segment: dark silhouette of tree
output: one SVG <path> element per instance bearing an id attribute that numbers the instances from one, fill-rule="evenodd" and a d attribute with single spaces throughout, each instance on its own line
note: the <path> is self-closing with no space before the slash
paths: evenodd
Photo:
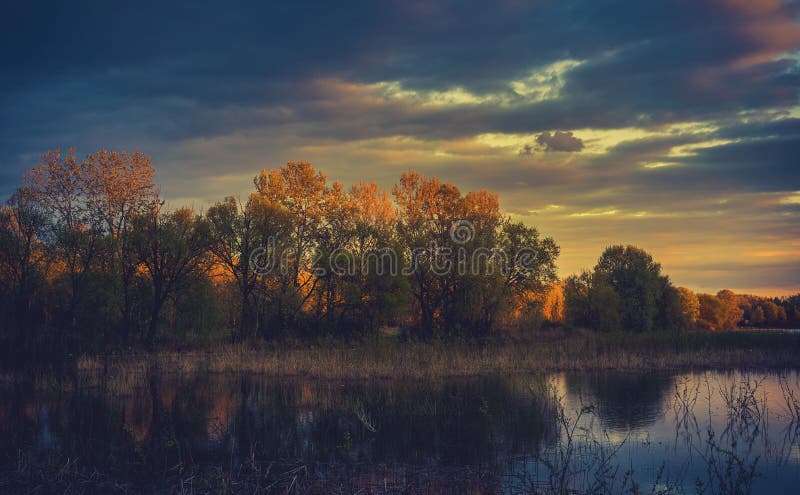
<path id="1" fill-rule="evenodd" d="M 3 312 L 2 324 L 6 334 L 13 333 L 10 344 L 18 347 L 26 336 L 22 333 L 26 328 L 33 332 L 41 322 L 31 320 L 36 292 L 41 288 L 47 261 L 40 237 L 45 224 L 45 215 L 29 189 L 24 187 L 17 190 L 0 209 L 0 295 Z"/>
<path id="2" fill-rule="evenodd" d="M 593 272 L 586 272 L 581 275 L 568 278 L 565 284 L 565 297 L 567 309 L 567 318 L 572 324 L 610 331 L 622 330 L 636 332 L 647 332 L 655 330 L 679 330 L 688 326 L 681 300 L 681 294 L 670 282 L 668 277 L 661 275 L 661 268 L 646 251 L 632 246 L 617 246 L 608 247 L 601 256 Z"/>
<path id="3" fill-rule="evenodd" d="M 622 302 L 620 297 L 608 282 L 607 278 L 586 271 L 578 275 L 569 276 L 565 281 L 565 291 L 566 321 L 572 325 L 590 328 L 605 332 L 614 332 L 623 330 L 622 317 Z"/>
<path id="4" fill-rule="evenodd" d="M 659 285 L 660 267 L 649 254 L 642 250 L 633 246 L 623 246 L 619 245 L 607 248 L 601 256 L 595 268 L 595 275 L 605 279 L 608 284 L 618 295 L 622 304 L 622 324 L 624 329 L 636 332 L 644 332 L 652 330 L 661 294 Z"/>
<path id="5" fill-rule="evenodd" d="M 150 316 L 145 341 L 152 346 L 157 339 L 161 313 L 167 299 L 186 287 L 194 273 L 204 269 L 203 263 L 208 243 L 209 235 L 207 222 L 189 209 L 183 208 L 170 213 L 162 213 L 158 207 L 135 219 L 134 240 L 139 259 L 148 274 L 151 295 Z"/>
<path id="6" fill-rule="evenodd" d="M 238 333 L 240 338 L 255 336 L 259 328 L 257 306 L 260 298 L 264 297 L 264 283 L 265 275 L 260 273 L 251 263 L 251 257 L 256 249 L 269 248 L 270 239 L 285 238 L 290 227 L 288 214 L 284 209 L 254 193 L 244 205 L 235 198 L 230 196 L 210 207 L 206 213 L 210 228 L 209 249 L 215 260 L 233 280 L 239 295 Z"/>

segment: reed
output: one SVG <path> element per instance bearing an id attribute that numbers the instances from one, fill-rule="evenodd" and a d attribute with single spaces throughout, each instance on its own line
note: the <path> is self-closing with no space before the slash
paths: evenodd
<path id="1" fill-rule="evenodd" d="M 582 331 L 543 334 L 524 340 L 495 340 L 483 342 L 445 341 L 421 342 L 376 339 L 361 343 L 258 345 L 231 344 L 209 349 L 101 356 L 81 356 L 74 366 L 82 381 L 101 383 L 122 390 L 132 386 L 136 379 L 156 372 L 184 375 L 199 373 L 252 373 L 281 377 L 304 376 L 328 379 L 409 378 L 438 378 L 492 374 L 514 374 L 556 371 L 607 370 L 647 371 L 652 370 L 749 369 L 786 369 L 800 366 L 800 335 L 776 333 L 738 332 L 723 333 L 691 332 L 682 334 L 608 335 Z"/>

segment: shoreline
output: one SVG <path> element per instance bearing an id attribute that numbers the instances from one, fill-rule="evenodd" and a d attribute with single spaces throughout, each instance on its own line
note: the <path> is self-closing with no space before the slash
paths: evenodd
<path id="1" fill-rule="evenodd" d="M 719 332 L 694 331 L 678 334 L 598 334 L 593 332 L 556 330 L 540 332 L 523 340 L 504 340 L 481 343 L 456 341 L 408 342 L 380 339 L 353 345 L 337 342 L 326 345 L 269 345 L 258 347 L 230 344 L 214 350 L 168 351 L 132 355 L 126 358 L 108 356 L 108 374 L 154 372 L 171 374 L 214 373 L 253 373 L 278 377 L 305 377 L 343 379 L 440 378 L 504 374 L 604 370 L 635 371 L 725 369 L 781 369 L 800 368 L 800 333 L 747 331 Z M 103 357 L 83 356 L 76 361 L 76 371 L 94 373 L 103 371 L 106 366 Z"/>
<path id="2" fill-rule="evenodd" d="M 255 374 L 279 379 L 304 378 L 324 380 L 380 380 L 435 379 L 439 380 L 497 375 L 517 375 L 585 371 L 645 372 L 722 370 L 785 370 L 800 369 L 800 333 L 749 331 L 740 330 L 725 332 L 691 331 L 683 333 L 629 334 L 604 334 L 583 330 L 555 329 L 537 332 L 522 339 L 509 339 L 474 342 L 440 340 L 423 342 L 383 337 L 355 344 L 336 341 L 321 343 L 285 343 L 229 344 L 203 347 L 195 349 L 151 352 L 130 350 L 102 355 L 83 355 L 58 368 L 17 370 L 11 369 L 0 372 L 0 385 L 27 383 L 36 388 L 92 387 L 99 386 L 122 393 L 147 384 L 148 378 L 163 376 L 191 377 L 206 374 Z"/>

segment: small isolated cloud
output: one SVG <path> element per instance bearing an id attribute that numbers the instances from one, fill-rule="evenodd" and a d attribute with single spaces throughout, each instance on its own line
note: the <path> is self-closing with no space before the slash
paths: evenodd
<path id="1" fill-rule="evenodd" d="M 538 135 L 536 139 L 537 143 L 547 152 L 559 151 L 562 152 L 579 152 L 584 148 L 584 144 L 583 140 L 573 135 L 571 131 L 561 132 L 563 131 L 555 131 L 554 133 L 544 132 Z"/>

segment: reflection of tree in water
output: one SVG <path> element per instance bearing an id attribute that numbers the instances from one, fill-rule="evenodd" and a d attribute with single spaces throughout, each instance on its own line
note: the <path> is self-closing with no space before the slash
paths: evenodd
<path id="1" fill-rule="evenodd" d="M 570 374 L 566 376 L 567 393 L 574 397 L 582 396 L 584 403 L 596 404 L 596 413 L 600 420 L 602 426 L 611 430 L 625 431 L 650 426 L 664 413 L 665 401 L 674 388 L 674 376 L 662 373 L 652 373 L 646 374 L 603 371 L 598 373 Z"/>
<path id="2" fill-rule="evenodd" d="M 485 379 L 470 381 L 432 384 L 420 382 L 399 382 L 378 384 L 358 383 L 342 384 L 298 382 L 279 383 L 256 380 L 242 382 L 243 395 L 247 397 L 234 420 L 238 446 L 248 446 L 252 437 L 261 440 L 254 448 L 263 458 L 298 458 L 322 461 L 337 459 L 353 461 L 454 464 L 493 462 L 500 449 L 504 452 L 532 452 L 544 441 L 552 441 L 554 428 L 551 417 L 532 407 L 531 391 L 514 390 L 507 380 Z"/>
<path id="3" fill-rule="evenodd" d="M 558 408 L 553 402 L 537 401 L 536 381 L 528 378 L 485 378 L 428 382 L 339 382 L 301 379 L 281 382 L 262 377 L 229 375 L 155 379 L 121 396 L 91 388 L 76 392 L 17 389 L 4 393 L 0 406 L 0 485 L 15 493 L 41 472 L 69 480 L 61 472 L 66 459 L 78 460 L 82 480 L 102 478 L 136 492 L 175 487 L 191 479 L 198 491 L 218 492 L 223 483 L 234 483 L 243 494 L 265 485 L 343 487 L 344 493 L 396 487 L 390 493 L 441 493 L 494 493 L 506 490 L 510 479 L 521 487 L 538 487 L 541 480 L 549 481 L 547 466 L 565 467 L 569 486 L 589 486 L 596 476 L 622 476 L 613 445 L 606 444 L 599 429 L 592 434 L 579 433 L 571 456 L 569 444 L 556 443 Z M 708 425 L 693 415 L 701 387 L 669 376 L 608 373 L 566 376 L 567 404 L 581 395 L 607 429 L 627 430 L 652 424 L 666 406 L 676 408 L 676 428 L 685 430 L 675 452 L 691 465 L 678 477 L 665 478 L 668 487 L 699 481 L 709 494 L 728 486 L 750 488 L 760 456 L 778 448 L 756 442 L 767 432 L 766 405 L 759 380 L 724 375 L 706 388 L 725 405 L 713 419 L 707 406 L 696 408 L 699 415 L 709 414 Z M 780 382 L 789 422 L 788 431 L 793 431 L 800 409 L 796 383 Z M 31 466 L 3 486 L 8 466 L 17 465 L 19 451 Z M 789 464 L 796 444 L 789 440 L 779 454 Z M 662 452 L 648 443 L 635 446 L 645 456 Z M 787 472 L 774 485 L 784 488 Z M 636 469 L 653 467 L 643 461 Z M 651 483 L 646 472 L 640 481 Z M 785 426 L 778 424 L 781 439 Z"/>
<path id="4" fill-rule="evenodd" d="M 90 466 L 118 479 L 127 480 L 137 468 L 127 461 L 136 459 L 135 446 L 124 426 L 122 411 L 112 409 L 106 399 L 89 393 L 35 393 L 31 390 L 17 390 L 3 398 L 2 403 L 5 410 L 5 420 L 0 431 L 0 468 L 21 463 L 47 466 L 55 459 L 79 459 L 84 466 Z M 14 492 L 13 488 L 3 487 L 2 492 Z"/>
<path id="5" fill-rule="evenodd" d="M 166 486 L 210 468 L 236 473 L 275 461 L 324 466 L 322 476 L 368 478 L 380 467 L 386 476 L 442 476 L 446 487 L 453 479 L 465 481 L 475 475 L 491 486 L 497 485 L 498 462 L 510 455 L 527 455 L 555 442 L 555 416 L 537 401 L 526 380 L 487 378 L 429 383 L 424 382 L 340 383 L 308 380 L 278 381 L 249 376 L 218 375 L 179 379 L 152 379 L 127 395 L 117 396 L 96 390 L 63 393 L 46 401 L 31 391 L 3 404 L 3 429 L 12 428 L 20 434 L 2 447 L 4 460 L 13 460 L 19 449 L 31 454 L 45 432 L 54 439 L 45 452 L 54 459 L 80 459 L 89 471 L 95 469 L 131 486 Z M 483 466 L 484 471 L 470 472 L 470 466 Z"/>

